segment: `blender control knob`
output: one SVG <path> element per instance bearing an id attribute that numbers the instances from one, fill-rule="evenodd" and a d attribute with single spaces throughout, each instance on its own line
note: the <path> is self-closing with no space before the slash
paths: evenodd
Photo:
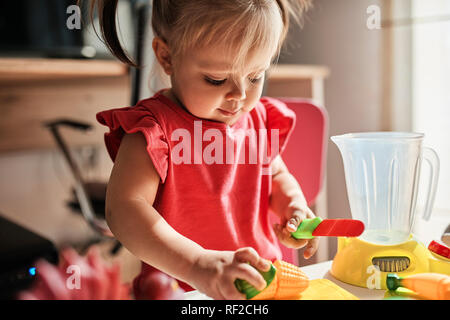
<path id="1" fill-rule="evenodd" d="M 430 251 L 434 253 L 447 259 L 450 259 L 450 248 L 436 241 L 432 241 L 429 245 L 428 248 Z"/>

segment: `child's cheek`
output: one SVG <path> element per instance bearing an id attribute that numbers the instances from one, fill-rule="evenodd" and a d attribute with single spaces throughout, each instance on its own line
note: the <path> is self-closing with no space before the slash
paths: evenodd
<path id="1" fill-rule="evenodd" d="M 260 91 L 259 88 L 256 90 L 252 90 L 249 94 L 246 101 L 244 109 L 246 112 L 250 112 L 256 105 L 259 100 L 260 100 L 262 92 L 262 88 Z"/>

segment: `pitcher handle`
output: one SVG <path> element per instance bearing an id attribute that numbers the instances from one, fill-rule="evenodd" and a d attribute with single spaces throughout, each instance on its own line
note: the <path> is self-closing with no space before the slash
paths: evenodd
<path id="1" fill-rule="evenodd" d="M 439 158 L 436 152 L 431 148 L 427 147 L 423 147 L 422 156 L 428 163 L 430 166 L 430 181 L 429 179 L 427 198 L 424 211 L 423 218 L 427 221 L 430 219 L 435 199 L 438 181 L 440 167 L 440 163 Z"/>

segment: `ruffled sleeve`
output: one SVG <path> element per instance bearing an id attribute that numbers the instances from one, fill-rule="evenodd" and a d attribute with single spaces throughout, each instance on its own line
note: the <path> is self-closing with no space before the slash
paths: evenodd
<path id="1" fill-rule="evenodd" d="M 167 176 L 169 147 L 164 132 L 154 115 L 148 109 L 137 106 L 109 110 L 101 112 L 96 115 L 97 120 L 102 124 L 109 127 L 110 131 L 106 133 L 104 137 L 106 146 L 111 158 L 114 162 L 122 139 L 125 133 L 128 134 L 139 132 L 143 134 L 147 143 L 147 151 L 153 163 L 153 164 L 161 179 L 163 184 Z"/>
<path id="2" fill-rule="evenodd" d="M 295 127 L 296 119 L 295 113 L 279 100 L 267 97 L 262 97 L 261 101 L 266 110 L 267 120 L 268 146 L 270 157 L 270 163 L 277 157 L 275 156 L 282 154 Z"/>

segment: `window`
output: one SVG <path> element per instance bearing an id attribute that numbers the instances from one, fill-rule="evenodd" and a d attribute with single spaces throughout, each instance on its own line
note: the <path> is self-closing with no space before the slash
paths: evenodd
<path id="1" fill-rule="evenodd" d="M 412 16 L 415 22 L 412 31 L 412 127 L 413 131 L 425 133 L 425 145 L 433 148 L 439 154 L 440 162 L 440 174 L 433 215 L 450 215 L 450 209 L 450 0 L 412 0 Z M 424 167 L 424 173 L 428 169 Z"/>

